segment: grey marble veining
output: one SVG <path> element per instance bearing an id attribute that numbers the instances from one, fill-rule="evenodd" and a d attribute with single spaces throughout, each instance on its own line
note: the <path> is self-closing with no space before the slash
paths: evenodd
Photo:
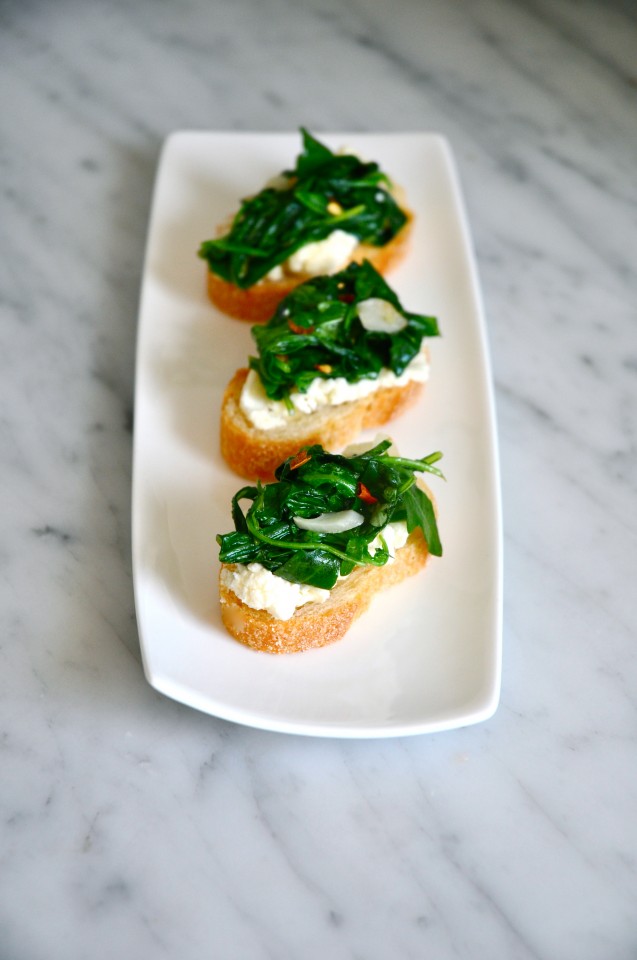
<path id="1" fill-rule="evenodd" d="M 632 2 L 350 0 L 137 2 L 5 0 L 0 5 L 0 434 L 3 531 L 0 554 L 0 960 L 100 960 L 107 957 L 242 960 L 385 959 L 630 960 L 637 955 L 637 666 L 635 613 L 637 432 L 637 16 Z M 460 167 L 486 301 L 499 419 L 505 523 L 505 657 L 501 707 L 487 724 L 436 736 L 371 742 L 300 739 L 232 726 L 166 700 L 147 687 L 140 666 L 130 571 L 130 489 L 136 311 L 153 177 L 162 139 L 179 128 L 290 130 L 303 123 L 314 130 L 437 130 L 449 137 Z"/>

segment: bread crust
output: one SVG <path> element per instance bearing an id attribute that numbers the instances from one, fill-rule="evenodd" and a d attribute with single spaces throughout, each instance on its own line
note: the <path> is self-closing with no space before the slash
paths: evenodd
<path id="1" fill-rule="evenodd" d="M 218 309 L 231 316 L 254 324 L 267 322 L 273 314 L 280 301 L 298 285 L 311 279 L 311 275 L 299 274 L 289 274 L 278 280 L 270 280 L 266 278 L 249 288 L 243 289 L 220 277 L 209 269 L 207 275 L 207 289 L 209 298 Z M 397 234 L 385 246 L 379 247 L 360 243 L 347 263 L 369 261 L 379 273 L 384 274 L 402 260 L 408 249 L 413 223 L 413 214 L 406 209 L 407 221 Z"/>
<path id="2" fill-rule="evenodd" d="M 293 653 L 324 646 L 341 639 L 354 621 L 365 611 L 376 594 L 422 569 L 426 563 L 429 553 L 422 531 L 418 527 L 410 535 L 405 545 L 398 550 L 394 562 L 381 567 L 369 566 L 356 568 L 348 578 L 338 582 L 331 592 L 330 598 L 324 603 L 311 602 L 298 609 L 290 620 L 279 620 L 262 610 L 255 610 L 245 604 L 226 586 L 219 580 L 222 622 L 235 639 L 253 649 L 269 653 Z"/>
<path id="3" fill-rule="evenodd" d="M 325 407 L 311 414 L 294 416 L 292 425 L 265 431 L 255 428 L 240 408 L 240 395 L 248 373 L 245 367 L 236 372 L 225 391 L 221 411 L 220 439 L 221 453 L 229 467 L 240 476 L 253 480 L 258 479 L 268 482 L 273 480 L 275 468 L 305 445 L 321 444 L 326 450 L 337 452 L 355 439 L 362 430 L 380 427 L 400 414 L 416 402 L 423 392 L 424 384 L 413 380 L 403 386 L 383 387 L 366 397 L 335 406 Z"/>

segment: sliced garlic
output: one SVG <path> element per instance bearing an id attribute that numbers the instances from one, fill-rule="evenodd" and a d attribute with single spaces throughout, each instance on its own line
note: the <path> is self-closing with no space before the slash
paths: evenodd
<path id="1" fill-rule="evenodd" d="M 408 322 L 390 302 L 377 298 L 371 298 L 360 302 L 357 306 L 357 313 L 364 328 L 371 332 L 382 332 L 390 334 L 396 333 L 408 326 Z"/>
<path id="2" fill-rule="evenodd" d="M 314 518 L 293 517 L 293 521 L 299 528 L 320 533 L 341 533 L 355 528 L 361 525 L 364 521 L 364 517 L 359 513 L 353 510 L 346 510 L 338 512 L 326 513 Z"/>

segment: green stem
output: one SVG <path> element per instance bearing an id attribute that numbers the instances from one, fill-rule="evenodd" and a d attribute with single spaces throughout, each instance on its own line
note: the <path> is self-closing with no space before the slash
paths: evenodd
<path id="1" fill-rule="evenodd" d="M 418 472 L 430 472 L 444 478 L 442 473 L 431 465 L 442 458 L 442 452 L 436 452 L 419 461 L 398 457 L 390 457 L 386 459 L 393 463 Z"/>
<path id="2" fill-rule="evenodd" d="M 305 543 L 270 538 L 263 534 L 258 526 L 249 514 L 247 520 L 248 528 L 255 538 L 266 544 L 288 549 L 307 550 L 321 549 L 341 559 L 364 567 L 364 561 L 356 560 L 350 556 L 334 547 L 321 541 Z"/>

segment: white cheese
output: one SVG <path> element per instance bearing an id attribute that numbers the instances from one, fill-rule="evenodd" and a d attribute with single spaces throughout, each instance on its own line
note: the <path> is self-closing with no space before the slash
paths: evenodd
<path id="1" fill-rule="evenodd" d="M 286 265 L 289 271 L 294 274 L 306 274 L 310 275 L 331 274 L 339 271 L 347 264 L 353 251 L 359 242 L 358 237 L 337 228 L 323 240 L 309 243 L 299 249 L 288 258 Z"/>
<path id="2" fill-rule="evenodd" d="M 279 174 L 274 176 L 266 182 L 264 189 L 269 188 L 279 192 L 289 189 L 292 186 L 293 178 L 284 173 Z"/>
<path id="3" fill-rule="evenodd" d="M 389 368 L 382 369 L 377 378 L 367 378 L 351 383 L 344 378 L 314 378 L 305 392 L 293 390 L 290 394 L 290 400 L 295 410 L 291 413 L 285 403 L 268 398 L 259 375 L 253 369 L 249 373 L 240 396 L 240 408 L 256 429 L 269 430 L 289 425 L 295 413 L 310 414 L 326 406 L 335 406 L 365 397 L 382 388 L 404 386 L 411 381 L 425 382 L 429 376 L 429 365 L 427 352 L 423 349 L 407 366 L 401 375 L 397 377 Z"/>
<path id="4" fill-rule="evenodd" d="M 323 240 L 309 243 L 296 250 L 283 264 L 276 265 L 267 273 L 264 279 L 272 281 L 278 281 L 283 279 L 287 273 L 293 275 L 306 274 L 311 276 L 336 273 L 347 265 L 353 251 L 359 242 L 359 238 L 342 230 L 336 229 Z"/>
<path id="5" fill-rule="evenodd" d="M 264 610 L 276 619 L 287 620 L 293 616 L 296 609 L 310 602 L 322 603 L 329 599 L 331 591 L 303 584 L 297 584 L 289 582 L 267 570 L 260 563 L 251 563 L 247 565 L 236 564 L 234 568 L 222 567 L 221 576 L 223 584 L 235 594 L 240 600 L 253 609 Z M 390 554 L 388 564 L 394 561 L 397 550 L 406 543 L 408 536 L 406 524 L 401 521 L 388 524 L 382 532 Z M 379 534 L 370 545 L 370 554 L 382 546 Z"/>
<path id="6" fill-rule="evenodd" d="M 375 538 L 369 546 L 369 552 L 373 555 L 374 551 L 382 546 L 381 539 L 381 534 L 384 539 L 388 549 L 389 555 L 388 563 L 395 561 L 396 552 L 407 542 L 408 536 L 407 524 L 403 521 L 399 521 L 387 524 L 380 534 Z"/>
<path id="7" fill-rule="evenodd" d="M 346 145 L 342 145 L 336 152 L 336 155 L 341 156 L 352 156 L 359 160 L 362 163 L 368 163 L 369 161 L 361 156 L 359 152 L 350 147 Z"/>
<path id="8" fill-rule="evenodd" d="M 222 582 L 241 600 L 247 605 L 256 610 L 264 610 L 279 620 L 289 620 L 297 608 L 309 602 L 325 602 L 331 594 L 329 590 L 302 584 L 292 583 L 277 576 L 256 562 L 247 565 L 237 564 L 233 570 L 223 566 L 221 574 Z"/>
<path id="9" fill-rule="evenodd" d="M 288 413 L 284 403 L 268 398 L 261 379 L 256 371 L 250 370 L 248 374 L 240 396 L 240 408 L 246 417 L 256 429 L 267 430 L 276 428 L 287 422 Z"/>

